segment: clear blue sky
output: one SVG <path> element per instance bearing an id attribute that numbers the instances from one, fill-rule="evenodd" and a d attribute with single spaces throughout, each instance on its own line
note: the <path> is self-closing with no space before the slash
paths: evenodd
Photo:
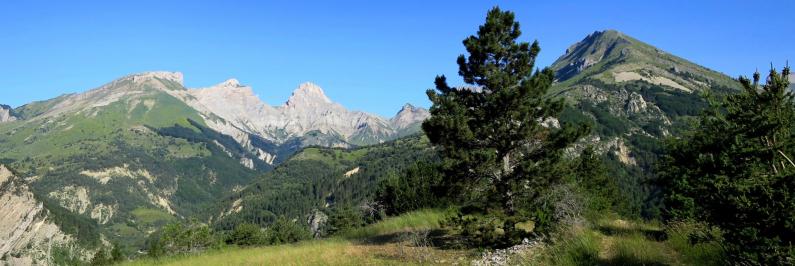
<path id="1" fill-rule="evenodd" d="M 548 66 L 570 45 L 596 30 L 615 29 L 687 59 L 733 76 L 766 69 L 771 62 L 779 69 L 787 59 L 795 61 L 795 1 L 543 1 L 427 1 L 319 1 L 315 2 L 279 1 L 11 1 L 0 2 L 0 103 L 18 106 L 31 101 L 48 99 L 64 93 L 85 91 L 130 73 L 154 70 L 183 71 L 187 87 L 205 87 L 233 77 L 253 87 L 260 98 L 272 105 L 282 104 L 299 83 L 310 80 L 322 86 L 330 98 L 350 108 L 391 116 L 406 102 L 428 107 L 424 91 L 432 86 L 434 75 L 457 76 L 456 57 L 463 52 L 461 40 L 475 32 L 489 8 L 495 5 L 515 11 L 526 41 L 539 40 L 542 48 L 537 66 Z"/>

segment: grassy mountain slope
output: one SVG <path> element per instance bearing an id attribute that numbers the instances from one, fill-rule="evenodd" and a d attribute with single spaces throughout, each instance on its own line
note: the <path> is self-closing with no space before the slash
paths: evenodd
<path id="1" fill-rule="evenodd" d="M 558 88 L 563 89 L 589 78 L 601 80 L 606 83 L 619 83 L 631 80 L 643 80 L 653 84 L 662 84 L 671 88 L 691 91 L 721 88 L 737 88 L 736 81 L 727 76 L 666 52 L 615 30 L 596 31 L 584 39 L 568 48 L 565 54 L 560 57 L 550 67 L 556 71 L 556 77 L 560 84 Z"/>
<path id="2" fill-rule="evenodd" d="M 95 233 L 79 233 L 76 237 L 89 239 L 91 243 L 98 243 L 101 234 L 106 239 L 120 242 L 131 250 L 138 249 L 147 234 L 167 221 L 184 217 L 202 216 L 206 207 L 235 187 L 241 187 L 268 168 L 263 163 L 253 170 L 240 163 L 245 158 L 256 158 L 239 147 L 237 143 L 206 128 L 203 118 L 193 109 L 169 94 L 169 90 L 185 90 L 179 82 L 158 76 L 136 75 L 117 80 L 102 87 L 82 94 L 67 95 L 48 101 L 34 103 L 16 109 L 25 119 L 0 125 L 0 158 L 30 180 L 33 192 L 48 207 L 62 211 L 53 212 L 55 221 L 68 221 L 80 224 L 78 228 L 100 228 Z"/>

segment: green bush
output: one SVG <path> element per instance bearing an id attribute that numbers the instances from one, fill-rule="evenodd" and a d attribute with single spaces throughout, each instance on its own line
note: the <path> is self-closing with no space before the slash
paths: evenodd
<path id="1" fill-rule="evenodd" d="M 281 215 L 266 231 L 270 244 L 276 244 L 291 243 L 309 239 L 311 238 L 311 234 L 307 228 L 282 216 Z"/>
<path id="2" fill-rule="evenodd" d="M 437 196 L 442 177 L 438 165 L 425 162 L 418 162 L 413 166 L 406 170 L 403 175 L 391 175 L 385 180 L 380 182 L 376 194 L 376 201 L 381 204 L 387 215 L 397 215 L 411 211 L 427 208 L 438 207 L 442 200 Z"/>
<path id="3" fill-rule="evenodd" d="M 99 249 L 90 262 L 90 265 L 95 266 L 112 265 L 120 262 L 126 259 L 126 257 L 123 253 L 120 246 L 117 244 L 113 244 L 111 251 L 109 252 L 103 247 Z"/>
<path id="4" fill-rule="evenodd" d="M 441 223 L 447 228 L 455 231 L 466 240 L 465 244 L 473 248 L 481 248 L 485 247 L 500 248 L 508 247 L 520 242 L 524 237 L 529 237 L 531 233 L 515 227 L 516 224 L 524 221 L 518 221 L 513 217 L 509 217 L 500 213 L 492 213 L 484 215 L 466 215 L 459 213 L 449 217 Z"/>
<path id="5" fill-rule="evenodd" d="M 361 211 L 357 209 L 350 206 L 345 206 L 341 207 L 337 207 L 333 208 L 330 215 L 326 225 L 325 230 L 328 235 L 333 235 L 337 233 L 344 232 L 356 228 L 360 227 L 365 225 L 365 220 L 363 215 Z"/>
<path id="6" fill-rule="evenodd" d="M 199 223 L 195 219 L 184 223 L 172 223 L 164 227 L 158 232 L 152 234 L 147 244 L 150 256 L 157 257 L 167 254 L 174 254 L 193 253 L 217 247 L 221 244 L 215 232 L 209 226 Z"/>
<path id="7" fill-rule="evenodd" d="M 269 244 L 268 237 L 264 230 L 260 226 L 253 224 L 248 223 L 244 223 L 236 226 L 234 230 L 227 235 L 225 243 L 229 244 L 241 246 L 249 246 L 262 245 Z"/>

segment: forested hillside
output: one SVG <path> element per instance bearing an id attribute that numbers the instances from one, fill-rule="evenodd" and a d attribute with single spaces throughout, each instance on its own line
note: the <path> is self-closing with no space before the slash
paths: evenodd
<path id="1" fill-rule="evenodd" d="M 257 179 L 239 192 L 234 192 L 223 201 L 216 212 L 216 224 L 218 228 L 229 229 L 240 223 L 252 223 L 266 226 L 281 216 L 302 221 L 315 212 L 320 212 L 329 215 L 337 208 L 346 207 L 358 208 L 364 204 L 372 204 L 376 208 L 374 198 L 378 183 L 390 177 L 402 175 L 404 170 L 419 162 L 436 160 L 432 152 L 426 138 L 420 134 L 382 144 L 354 149 L 342 149 L 314 147 L 306 148 L 272 171 Z"/>

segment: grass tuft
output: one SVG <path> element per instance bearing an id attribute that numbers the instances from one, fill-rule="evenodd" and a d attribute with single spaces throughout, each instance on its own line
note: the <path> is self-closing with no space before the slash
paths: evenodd
<path id="1" fill-rule="evenodd" d="M 446 216 L 446 211 L 431 209 L 426 209 L 407 213 L 399 216 L 388 218 L 380 222 L 347 232 L 341 235 L 347 239 L 363 239 L 377 236 L 394 234 L 396 233 L 423 230 L 430 230 L 440 228 L 440 223 Z"/>

